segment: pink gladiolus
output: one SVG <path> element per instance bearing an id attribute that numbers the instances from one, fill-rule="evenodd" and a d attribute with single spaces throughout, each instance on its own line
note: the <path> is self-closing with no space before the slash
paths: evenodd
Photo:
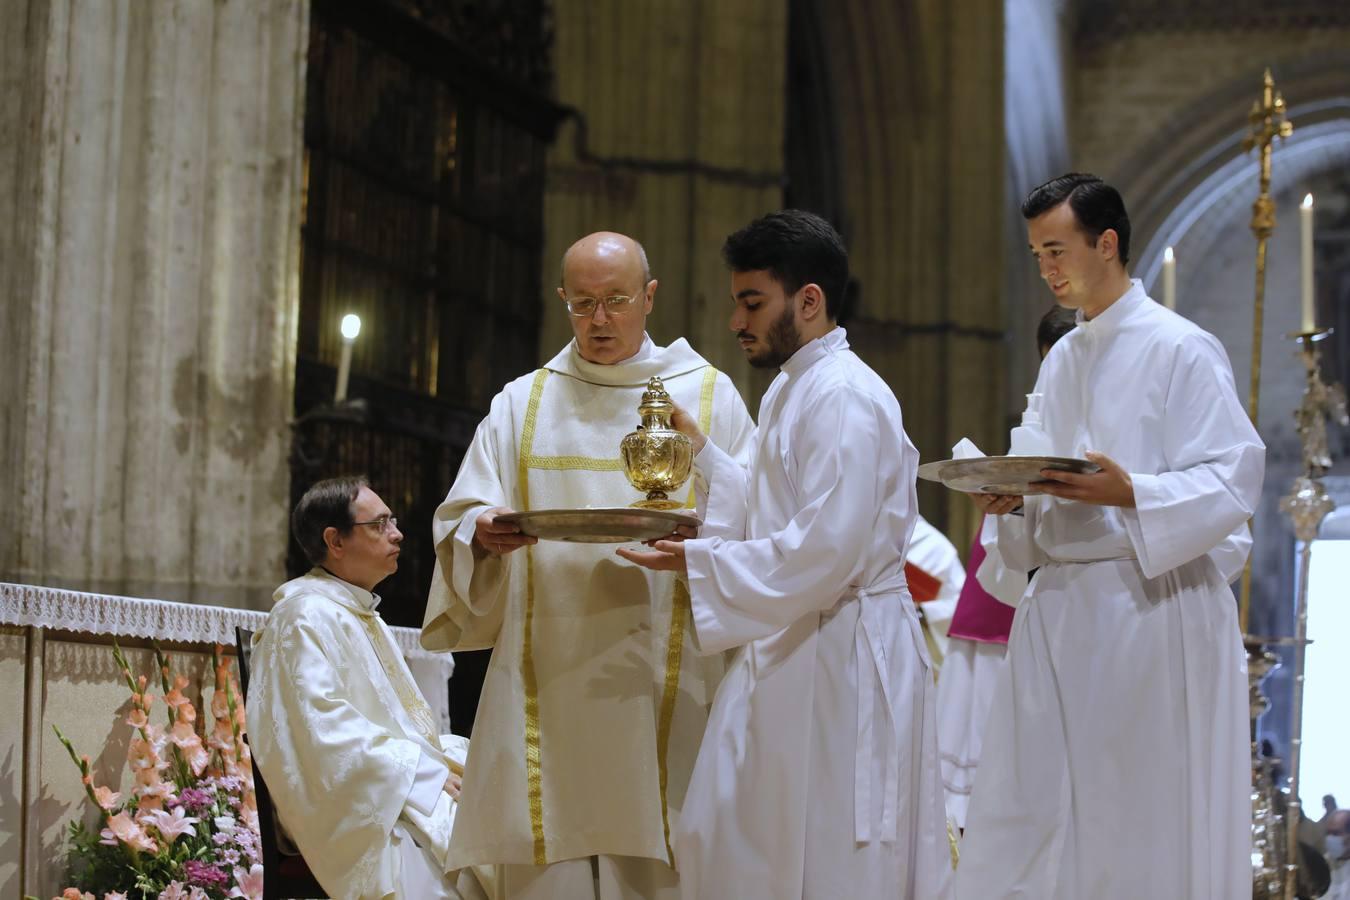
<path id="1" fill-rule="evenodd" d="M 233 874 L 237 885 L 227 896 L 231 898 L 245 898 L 245 900 L 261 900 L 263 893 L 263 869 L 261 865 L 255 863 L 247 873 L 240 867 L 234 867 Z"/>
<path id="2" fill-rule="evenodd" d="M 126 720 L 127 724 L 132 727 L 138 729 L 143 729 L 148 723 L 148 717 L 144 710 L 138 708 L 131 711 Z"/>
<path id="3" fill-rule="evenodd" d="M 86 892 L 82 894 L 77 888 L 65 888 L 58 900 L 96 900 L 94 895 Z"/>
<path id="4" fill-rule="evenodd" d="M 191 725 L 183 721 L 179 721 L 173 726 L 168 735 L 169 739 L 180 748 L 186 749 L 194 743 L 198 743 L 200 739 Z"/>
<path id="5" fill-rule="evenodd" d="M 180 836 L 186 834 L 196 837 L 196 831 L 192 826 L 200 820 L 194 817 L 187 816 L 181 806 L 173 809 L 171 813 L 160 810 L 153 810 L 141 816 L 141 821 L 154 827 L 165 841 L 172 843 Z"/>
<path id="6" fill-rule="evenodd" d="M 108 827 L 106 830 L 111 832 L 118 840 L 137 850 L 152 852 L 157 851 L 157 845 L 127 813 L 123 812 L 109 818 L 107 822 Z"/>
<path id="7" fill-rule="evenodd" d="M 241 818 L 247 828 L 255 833 L 260 831 L 260 825 L 258 815 L 256 808 L 252 808 L 246 803 L 241 810 Z"/>
<path id="8" fill-rule="evenodd" d="M 229 715 L 228 700 L 223 689 L 219 689 L 213 693 L 211 701 L 211 710 L 213 718 L 218 719 L 224 719 L 228 722 Z"/>
<path id="9" fill-rule="evenodd" d="M 128 762 L 132 769 L 137 770 L 153 769 L 158 767 L 159 759 L 153 747 L 144 739 L 137 737 L 132 737 L 128 747 Z"/>
<path id="10" fill-rule="evenodd" d="M 99 786 L 94 788 L 94 792 L 96 801 L 101 808 L 106 811 L 111 811 L 116 805 L 122 796 L 120 792 L 114 792 L 105 786 Z"/>
<path id="11" fill-rule="evenodd" d="M 209 754 L 199 739 L 194 738 L 193 742 L 181 747 L 184 756 L 194 775 L 200 775 L 206 768 L 210 760 Z"/>

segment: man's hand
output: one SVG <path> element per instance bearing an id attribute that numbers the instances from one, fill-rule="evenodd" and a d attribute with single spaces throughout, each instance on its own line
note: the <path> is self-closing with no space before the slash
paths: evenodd
<path id="1" fill-rule="evenodd" d="M 1088 451 L 1086 458 L 1101 467 L 1101 471 L 1093 474 L 1079 474 L 1044 468 L 1041 473 L 1045 481 L 1040 484 L 1042 492 L 1059 498 L 1100 505 L 1132 508 L 1136 506 L 1131 476 L 1124 469 L 1104 454 Z"/>
<path id="2" fill-rule="evenodd" d="M 538 538 L 522 534 L 517 526 L 496 522 L 496 517 L 513 512 L 509 507 L 496 507 L 484 511 L 477 517 L 473 546 L 477 558 L 487 555 L 500 557 L 524 546 L 536 544 Z"/>
<path id="3" fill-rule="evenodd" d="M 659 542 L 667 541 L 672 542 L 679 542 L 689 539 L 693 539 L 697 537 L 697 530 L 695 527 L 686 525 L 677 525 L 674 531 L 662 537 L 641 542 L 648 547 L 653 547 Z"/>
<path id="4" fill-rule="evenodd" d="M 695 417 L 691 415 L 678 405 L 675 405 L 671 421 L 674 429 L 687 436 L 691 442 L 693 452 L 696 456 L 702 449 L 706 442 L 706 437 L 702 432 Z"/>
<path id="5" fill-rule="evenodd" d="M 1024 501 L 1021 496 L 977 493 L 971 495 L 973 501 L 986 515 L 1003 515 L 1011 513 L 1022 507 Z"/>
<path id="6" fill-rule="evenodd" d="M 444 792 L 448 794 L 452 799 L 458 801 L 462 790 L 462 777 L 458 774 L 452 771 L 448 775 L 447 779 L 443 787 Z"/>
<path id="7" fill-rule="evenodd" d="M 653 545 L 653 549 L 649 551 L 640 551 L 622 547 L 615 550 L 616 554 L 629 561 L 646 568 L 658 571 L 672 571 L 681 576 L 687 576 L 687 565 L 682 541 L 658 540 Z"/>

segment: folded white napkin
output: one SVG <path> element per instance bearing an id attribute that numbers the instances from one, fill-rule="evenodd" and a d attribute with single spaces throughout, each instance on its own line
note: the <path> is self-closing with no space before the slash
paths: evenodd
<path id="1" fill-rule="evenodd" d="M 986 456 L 969 438 L 962 438 L 952 449 L 952 459 L 958 460 L 963 459 L 979 458 Z"/>

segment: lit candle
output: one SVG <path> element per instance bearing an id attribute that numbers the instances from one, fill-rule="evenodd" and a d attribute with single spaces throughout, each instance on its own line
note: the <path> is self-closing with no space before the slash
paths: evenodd
<path id="1" fill-rule="evenodd" d="M 1176 310 L 1176 262 L 1173 248 L 1169 245 L 1165 250 L 1162 270 L 1163 284 L 1163 303 L 1170 310 Z"/>
<path id="2" fill-rule="evenodd" d="M 1313 264 L 1313 195 L 1307 194 L 1300 207 L 1301 241 L 1302 332 L 1316 331 L 1314 299 Z"/>
<path id="3" fill-rule="evenodd" d="M 359 317 L 353 314 L 346 314 L 341 321 L 341 331 L 343 338 L 343 343 L 338 371 L 334 403 L 341 403 L 346 400 L 351 361 L 354 342 L 360 331 L 361 323 Z"/>

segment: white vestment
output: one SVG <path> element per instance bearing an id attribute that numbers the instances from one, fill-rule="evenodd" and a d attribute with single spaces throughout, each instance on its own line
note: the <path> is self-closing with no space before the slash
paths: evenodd
<path id="1" fill-rule="evenodd" d="M 1246 539 L 1234 539 L 1259 502 L 1265 450 L 1237 397 L 1226 353 L 1214 337 L 1149 299 L 1137 281 L 1112 306 L 1059 341 L 1043 362 L 1036 390 L 1044 395 L 1044 424 L 1056 455 L 1081 457 L 1088 449 L 1105 453 L 1131 474 L 1136 508 L 1105 507 L 1041 496 L 1026 497 L 1025 518 L 1003 516 L 997 528 L 1004 564 L 1024 572 L 1039 567 L 1016 614 L 1009 641 L 1008 675 L 998 687 L 971 804 L 956 886 L 960 899 L 1135 900 L 1142 897 L 1229 900 L 1250 895 L 1250 768 L 1245 657 L 1225 568 Z"/>
<path id="2" fill-rule="evenodd" d="M 786 362 L 763 399 L 753 458 L 747 470 L 709 441 L 695 462 L 707 490 L 707 537 L 685 543 L 697 641 L 703 654 L 739 648 L 718 693 L 677 832 L 676 854 L 685 898 L 889 898 L 939 900 L 950 895 L 951 859 L 938 770 L 931 670 L 918 618 L 902 573 L 905 550 L 915 519 L 916 451 L 903 431 L 899 404 L 885 383 L 850 351 L 842 327 L 804 346 Z"/>
<path id="3" fill-rule="evenodd" d="M 463 738 L 444 750 L 433 714 L 422 697 L 387 626 L 376 612 L 379 598 L 318 568 L 277 588 L 267 624 L 254 635 L 246 712 L 250 746 L 281 822 L 320 883 L 333 898 L 459 898 L 452 869 L 446 863 L 456 804 L 443 790 L 453 758 L 463 759 Z"/>
<path id="4" fill-rule="evenodd" d="M 734 385 L 680 339 L 664 349 L 647 342 L 636 357 L 612 366 L 588 363 L 572 343 L 541 369 L 505 386 L 480 426 L 453 486 L 433 519 L 437 557 L 421 643 L 431 649 L 494 648 L 482 692 L 451 851 L 451 863 L 537 866 L 605 854 L 646 859 L 666 870 L 670 862 L 669 843 L 724 661 L 697 655 L 691 646 L 688 592 L 671 574 L 638 569 L 614 555 L 615 545 L 547 541 L 503 556 L 475 560 L 472 547 L 476 519 L 487 507 L 536 508 L 626 507 L 643 496 L 627 482 L 619 457 L 619 442 L 639 424 L 638 404 L 651 376 L 660 376 L 673 400 L 699 419 L 704 430 L 741 455 L 754 426 Z M 675 498 L 693 505 L 692 483 Z M 514 872 L 502 882 L 508 885 L 535 874 Z"/>
<path id="5" fill-rule="evenodd" d="M 985 729 L 997 685 L 1005 674 L 1006 643 L 950 636 L 938 681 L 937 722 L 942 775 L 948 813 L 957 828 L 964 828 L 969 802 L 981 756 Z M 1011 606 L 1016 606 L 1026 586 L 1027 578 L 1023 572 L 1008 573 L 997 551 L 995 517 L 984 517 L 979 540 L 985 555 L 975 574 L 982 588 L 993 597 Z"/>
<path id="6" fill-rule="evenodd" d="M 920 515 L 916 515 L 914 528 L 906 553 L 906 561 L 936 579 L 940 584 L 937 596 L 918 605 L 929 637 L 939 653 L 934 662 L 939 672 L 948 650 L 948 629 L 965 580 L 965 571 L 956 548 L 948 538 Z"/>

